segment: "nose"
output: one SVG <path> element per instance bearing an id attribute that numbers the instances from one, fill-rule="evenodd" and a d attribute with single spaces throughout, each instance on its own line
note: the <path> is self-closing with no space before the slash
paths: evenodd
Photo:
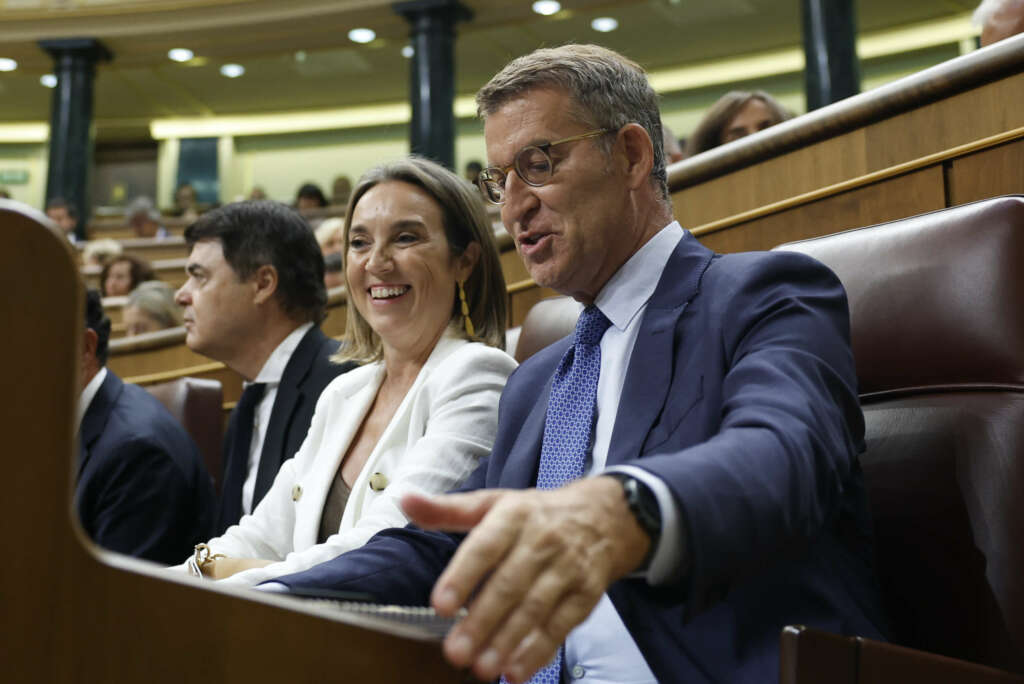
<path id="1" fill-rule="evenodd" d="M 377 246 L 372 247 L 366 261 L 366 269 L 372 273 L 381 273 L 389 270 L 393 264 L 390 246 L 382 244 Z"/>
<path id="2" fill-rule="evenodd" d="M 510 234 L 515 235 L 512 228 L 517 223 L 521 223 L 523 219 L 537 204 L 538 200 L 534 192 L 534 187 L 522 181 L 514 170 L 510 170 L 505 181 L 505 201 L 501 206 L 501 212 L 502 220 Z"/>
<path id="3" fill-rule="evenodd" d="M 183 307 L 186 306 L 190 303 L 187 288 L 188 285 L 187 282 L 176 291 L 175 296 L 175 301 L 178 305 Z"/>

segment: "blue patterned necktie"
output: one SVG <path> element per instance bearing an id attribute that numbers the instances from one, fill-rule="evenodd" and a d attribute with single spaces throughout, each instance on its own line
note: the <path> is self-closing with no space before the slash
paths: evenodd
<path id="1" fill-rule="evenodd" d="M 565 352 L 553 378 L 546 416 L 537 482 L 537 489 L 554 489 L 583 476 L 587 456 L 590 449 L 596 409 L 596 401 L 601 362 L 600 341 L 610 322 L 599 309 L 591 305 L 580 314 L 575 331 L 574 345 Z M 561 646 L 554 659 L 529 680 L 531 684 L 559 684 L 563 650 Z"/>

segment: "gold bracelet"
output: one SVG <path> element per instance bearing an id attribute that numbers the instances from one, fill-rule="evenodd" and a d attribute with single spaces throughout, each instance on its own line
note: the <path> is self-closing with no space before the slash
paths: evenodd
<path id="1" fill-rule="evenodd" d="M 195 546 L 194 558 L 190 559 L 189 568 L 192 574 L 202 577 L 204 568 L 208 565 L 212 563 L 218 558 L 225 558 L 226 556 L 220 553 L 214 554 L 206 543 L 200 543 Z"/>

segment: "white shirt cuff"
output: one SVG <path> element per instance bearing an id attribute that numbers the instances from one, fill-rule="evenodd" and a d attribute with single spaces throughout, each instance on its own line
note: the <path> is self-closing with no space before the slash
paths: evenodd
<path id="1" fill-rule="evenodd" d="M 289 593 L 290 591 L 289 587 L 279 582 L 269 582 L 253 587 L 258 590 L 273 593 Z"/>
<path id="2" fill-rule="evenodd" d="M 678 506 L 668 486 L 658 477 L 636 466 L 623 465 L 611 467 L 599 474 L 617 472 L 629 475 L 649 487 L 654 494 L 659 507 L 661 519 L 661 533 L 646 571 L 637 571 L 629 576 L 645 578 L 648 583 L 655 586 L 680 582 L 686 567 L 686 544 L 685 531 Z"/>

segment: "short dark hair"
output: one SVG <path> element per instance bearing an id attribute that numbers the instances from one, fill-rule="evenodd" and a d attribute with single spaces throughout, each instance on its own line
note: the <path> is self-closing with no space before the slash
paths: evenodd
<path id="1" fill-rule="evenodd" d="M 108 349 L 111 327 L 111 322 L 104 312 L 99 291 L 87 288 L 86 295 L 85 328 L 93 330 L 97 335 L 96 358 L 100 366 L 105 366 L 108 356 Z"/>
<path id="2" fill-rule="evenodd" d="M 48 201 L 45 208 L 46 210 L 53 209 L 58 209 L 62 208 L 65 209 L 69 217 L 77 220 L 78 216 L 77 208 L 72 204 L 68 202 L 63 198 L 59 197 L 54 197 Z"/>
<path id="3" fill-rule="evenodd" d="M 320 187 L 312 183 L 306 183 L 301 186 L 297 193 L 296 201 L 300 198 L 307 198 L 314 199 L 320 207 L 328 206 L 328 202 Z"/>
<path id="4" fill-rule="evenodd" d="M 151 265 L 146 261 L 132 255 L 126 254 L 121 254 L 110 259 L 103 265 L 100 277 L 100 292 L 103 296 L 107 296 L 105 289 L 107 277 L 114 264 L 125 262 L 130 263 L 131 289 L 133 290 L 141 283 L 157 279 L 154 271 Z"/>
<path id="5" fill-rule="evenodd" d="M 206 213 L 186 229 L 185 236 L 189 251 L 201 240 L 219 240 L 226 260 L 240 280 L 247 280 L 260 266 L 271 265 L 276 269 L 278 278 L 276 297 L 283 310 L 294 319 L 321 322 L 325 316 L 327 297 L 324 281 L 324 266 L 322 254 L 311 227 L 295 210 L 281 203 L 267 200 L 253 200 L 233 203 Z"/>

